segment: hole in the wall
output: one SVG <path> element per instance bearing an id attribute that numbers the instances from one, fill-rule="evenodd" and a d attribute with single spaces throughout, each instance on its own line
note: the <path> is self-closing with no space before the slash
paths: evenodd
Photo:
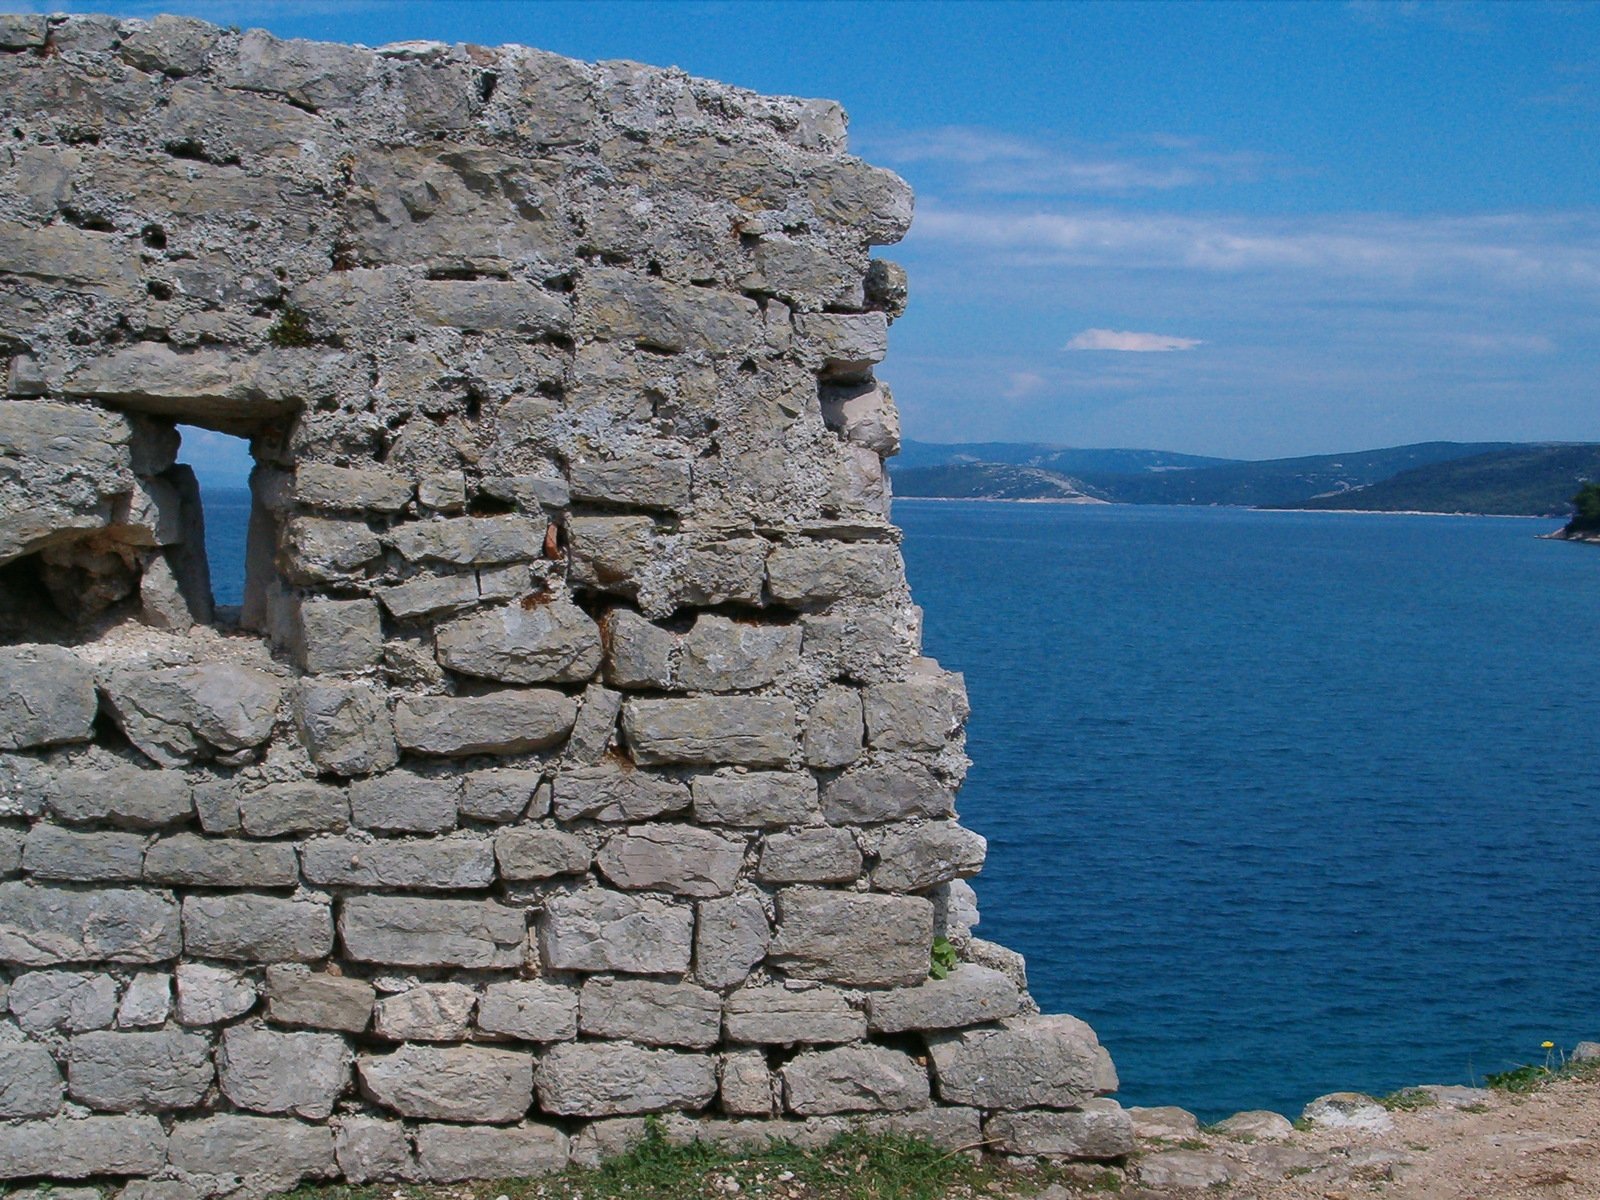
<path id="1" fill-rule="evenodd" d="M 248 440 L 209 429 L 183 425 L 177 427 L 182 439 L 178 456 L 179 462 L 190 466 L 198 482 L 204 516 L 206 553 L 210 569 L 212 595 L 217 606 L 237 607 L 243 602 L 247 537 L 252 505 L 249 481 L 253 461 Z"/>

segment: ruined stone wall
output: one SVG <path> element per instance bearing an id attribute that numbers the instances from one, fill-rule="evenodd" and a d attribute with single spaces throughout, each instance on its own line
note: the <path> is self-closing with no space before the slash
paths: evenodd
<path id="1" fill-rule="evenodd" d="M 967 708 L 961 680 L 922 657 L 881 461 L 898 448 L 896 409 L 874 372 L 905 299 L 904 273 L 868 252 L 904 235 L 913 206 L 904 182 L 845 154 L 845 116 L 834 103 L 765 97 L 630 62 L 583 64 L 529 49 L 408 44 L 372 50 L 226 31 L 188 19 L 0 17 L 0 351 L 10 362 L 0 413 L 0 1179 L 121 1182 L 132 1200 L 262 1192 L 308 1179 L 429 1180 L 532 1174 L 620 1149 L 658 1112 L 673 1137 L 822 1139 L 861 1121 L 1006 1152 L 1117 1156 L 1130 1145 L 1109 1059 L 1081 1022 L 1036 1015 L 1016 955 L 972 937 L 971 889 L 985 843 L 954 820 Z M 177 422 L 248 436 L 255 462 L 244 604 L 213 606 L 194 474 L 178 464 Z M 930 978 L 935 937 L 948 936 L 962 962 Z"/>

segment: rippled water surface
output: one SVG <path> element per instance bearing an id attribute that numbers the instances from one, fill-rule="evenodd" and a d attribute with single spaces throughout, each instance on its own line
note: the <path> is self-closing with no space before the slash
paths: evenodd
<path id="1" fill-rule="evenodd" d="M 1539 1042 L 1600 1038 L 1600 873 L 1592 852 L 1600 779 L 1600 549 L 1536 540 L 1553 521 L 908 501 L 894 504 L 915 595 L 926 611 L 926 651 L 965 674 L 972 701 L 963 819 L 990 839 L 989 863 L 977 881 L 985 935 L 1024 951 L 1040 1004 L 1089 1019 L 1114 1054 L 1127 1104 L 1179 1103 L 1211 1119 L 1245 1107 L 1297 1111 L 1317 1093 L 1350 1088 L 1380 1092 L 1419 1082 L 1460 1083 L 1541 1056 Z"/>

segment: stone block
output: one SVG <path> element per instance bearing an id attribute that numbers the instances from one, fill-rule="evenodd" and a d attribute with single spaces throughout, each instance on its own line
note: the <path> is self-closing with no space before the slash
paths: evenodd
<path id="1" fill-rule="evenodd" d="M 355 1115 L 339 1117 L 335 1124 L 335 1149 L 339 1171 L 352 1185 L 379 1182 L 402 1182 L 417 1179 L 418 1173 L 402 1122 Z"/>
<path id="2" fill-rule="evenodd" d="M 578 1034 L 579 994 L 578 989 L 550 983 L 518 980 L 490 983 L 478 1004 L 477 1025 L 482 1032 L 530 1042 L 572 1041 Z"/>
<path id="3" fill-rule="evenodd" d="M 304 746 L 319 771 L 340 776 L 360 776 L 388 770 L 398 761 L 394 725 L 383 691 L 370 684 L 306 679 L 299 681 L 294 702 L 295 721 Z"/>
<path id="4" fill-rule="evenodd" d="M 350 823 L 350 806 L 347 793 L 343 788 L 314 782 L 295 782 L 268 785 L 258 790 L 242 794 L 237 801 L 240 827 L 252 837 L 276 837 L 288 834 L 309 834 L 344 831 Z"/>
<path id="5" fill-rule="evenodd" d="M 762 882 L 772 884 L 813 883 L 849 883 L 858 878 L 862 871 L 863 857 L 855 838 L 848 829 L 822 828 L 767 835 L 763 843 L 757 873 Z"/>
<path id="6" fill-rule="evenodd" d="M 350 468 L 321 463 L 305 462 L 298 465 L 294 474 L 293 500 L 299 505 L 318 510 L 357 513 L 369 511 L 388 513 L 400 512 L 410 501 L 415 487 L 409 479 L 393 471 L 378 467 Z"/>
<path id="7" fill-rule="evenodd" d="M 92 1116 L 84 1118 L 55 1117 L 48 1120 L 26 1121 L 8 1126 L 0 1140 L 0 1178 L 85 1179 L 109 1175 L 136 1176 L 155 1174 L 167 1160 L 167 1135 L 155 1115 L 132 1116 Z"/>
<path id="8" fill-rule="evenodd" d="M 379 833 L 437 833 L 455 828 L 462 787 L 460 779 L 453 776 L 429 777 L 406 771 L 394 772 L 352 782 L 349 793 L 352 822 L 358 827 Z"/>
<path id="9" fill-rule="evenodd" d="M 954 815 L 954 792 L 923 763 L 893 761 L 859 765 L 821 784 L 820 793 L 824 818 L 834 825 L 871 825 L 917 817 L 944 818 Z"/>
<path id="10" fill-rule="evenodd" d="M 0 828 L 0 878 L 8 878 L 21 872 L 25 834 L 20 829 Z"/>
<path id="11" fill-rule="evenodd" d="M 5 694 L 0 696 L 0 749 L 25 749 L 85 741 L 91 737 L 97 702 L 93 670 L 67 649 L 44 645 L 0 646 L 0 677 L 6 680 Z"/>
<path id="12" fill-rule="evenodd" d="M 777 896 L 778 931 L 769 953 L 769 961 L 792 977 L 857 986 L 909 986 L 927 977 L 932 936 L 932 905 L 922 898 L 839 892 L 797 887 L 781 890 Z"/>
<path id="13" fill-rule="evenodd" d="M 520 827 L 501 832 L 494 840 L 494 857 L 498 864 L 500 876 L 509 881 L 541 880 L 561 875 L 582 874 L 588 870 L 593 856 L 587 843 L 579 837 L 552 829 Z"/>
<path id="14" fill-rule="evenodd" d="M 184 1109 L 195 1106 L 203 1099 L 213 1080 L 210 1039 L 203 1035 L 181 1031 L 137 1032 L 96 1031 L 73 1036 L 68 1049 L 68 1091 L 75 1101 L 93 1108 L 112 1111 Z"/>
<path id="15" fill-rule="evenodd" d="M 848 442 L 865 447 L 887 458 L 900 452 L 901 430 L 899 415 L 889 389 L 877 380 L 852 384 L 824 386 L 821 395 L 821 406 L 824 422 Z"/>
<path id="16" fill-rule="evenodd" d="M 257 28 L 247 32 L 240 41 L 237 58 L 224 72 L 222 82 L 229 87 L 283 96 L 298 106 L 314 111 L 326 108 L 347 108 L 355 106 L 374 60 L 372 51 L 358 47 L 296 39 L 279 39 Z"/>
<path id="17" fill-rule="evenodd" d="M 675 687 L 687 691 L 747 691 L 765 686 L 798 663 L 802 631 L 798 625 L 775 625 L 738 621 L 712 614 L 702 614 L 683 638 L 675 675 Z"/>
<path id="18" fill-rule="evenodd" d="M 631 762 L 613 757 L 593 766 L 564 770 L 554 776 L 552 788 L 553 811 L 558 820 L 569 821 L 584 819 L 606 822 L 641 821 L 688 809 L 692 798 L 689 786 L 679 780 L 636 768 Z"/>
<path id="19" fill-rule="evenodd" d="M 733 1116 L 770 1117 L 774 1109 L 773 1078 L 764 1053 L 756 1050 L 729 1052 L 720 1056 L 718 1072 L 719 1082 L 719 1106 L 723 1112 Z"/>
<path id="20" fill-rule="evenodd" d="M 351 837 L 316 838 L 302 845 L 301 856 L 307 881 L 318 886 L 444 890 L 487 888 L 496 877 L 493 844 L 487 837 L 460 837 L 366 841 Z"/>
<path id="21" fill-rule="evenodd" d="M 378 1105 L 410 1118 L 464 1122 L 505 1123 L 522 1120 L 531 1105 L 533 1089 L 533 1056 L 524 1052 L 473 1046 L 440 1047 L 407 1045 L 387 1055 L 361 1055 L 356 1062 L 362 1093 Z"/>
<path id="22" fill-rule="evenodd" d="M 564 596 L 537 597 L 531 607 L 527 600 L 464 616 L 440 627 L 435 634 L 439 664 L 460 674 L 509 683 L 582 682 L 594 676 L 601 663 L 600 631 L 594 620 Z"/>
<path id="23" fill-rule="evenodd" d="M 576 719 L 576 704 L 569 696 L 547 689 L 532 688 L 467 697 L 420 696 L 403 698 L 396 707 L 395 726 L 397 738 L 402 748 L 425 756 L 460 757 L 478 754 L 513 754 L 551 748 L 565 739 Z"/>
<path id="24" fill-rule="evenodd" d="M 145 856 L 145 876 L 151 882 L 188 886 L 243 888 L 276 888 L 297 886 L 299 876 L 298 863 L 292 846 L 280 843 L 263 843 L 239 839 L 207 838 L 189 834 L 180 834 L 154 842 Z"/>
<path id="25" fill-rule="evenodd" d="M 459 811 L 462 816 L 474 820 L 499 823 L 513 821 L 521 817 L 537 818 L 545 815 L 544 811 L 535 811 L 534 801 L 544 777 L 540 771 L 505 768 L 473 772 L 464 776 Z"/>
<path id="26" fill-rule="evenodd" d="M 54 1116 L 61 1109 L 64 1084 L 55 1060 L 43 1045 L 29 1042 L 0 1042 L 0 1119 L 45 1118 Z M 4 1159 L 5 1151 L 0 1149 L 0 1160 Z"/>
<path id="27" fill-rule="evenodd" d="M 208 22 L 191 18 L 160 14 L 145 22 L 137 23 L 128 28 L 118 48 L 121 58 L 141 70 L 162 73 L 178 77 L 198 74 L 204 69 L 207 58 L 221 38 L 223 32 Z"/>
<path id="28" fill-rule="evenodd" d="M 678 654 L 679 636 L 628 609 L 614 608 L 606 613 L 601 624 L 605 649 L 604 674 L 607 683 L 619 688 L 652 689 L 668 690 L 673 684 L 674 663 Z"/>
<path id="29" fill-rule="evenodd" d="M 944 672 L 931 676 L 915 676 L 908 681 L 876 683 L 866 688 L 863 695 L 869 745 L 881 750 L 938 751 L 958 731 L 968 712 L 964 685 L 959 675 Z"/>
<path id="30" fill-rule="evenodd" d="M 937 822 L 890 829 L 884 833 L 878 848 L 879 861 L 873 872 L 873 886 L 881 891 L 898 892 L 920 891 L 951 880 L 975 875 L 981 868 L 986 855 L 987 839 L 953 822 Z"/>
<path id="31" fill-rule="evenodd" d="M 692 911 L 687 906 L 656 899 L 590 888 L 549 898 L 538 924 L 539 945 L 544 966 L 555 971 L 615 971 L 651 975 L 682 975 L 689 969 L 694 923 Z"/>
<path id="32" fill-rule="evenodd" d="M 361 979 L 313 972 L 303 966 L 291 964 L 274 964 L 267 968 L 265 977 L 269 1018 L 277 1024 L 360 1033 L 366 1029 L 374 1008 L 375 991 L 371 984 Z"/>
<path id="33" fill-rule="evenodd" d="M 570 581 L 573 585 L 628 597 L 637 596 L 641 579 L 656 557 L 655 523 L 650 517 L 636 516 L 605 517 L 593 516 L 574 516 L 567 521 L 571 570 Z"/>
<path id="34" fill-rule="evenodd" d="M 478 603 L 480 596 L 476 574 L 469 573 L 441 576 L 420 576 L 397 585 L 377 589 L 378 599 L 397 620 L 413 620 L 437 617 L 473 607 Z"/>
<path id="35" fill-rule="evenodd" d="M 730 894 L 742 868 L 747 843 L 692 826 L 677 824 L 646 824 L 629 827 L 609 837 L 601 846 L 594 862 L 607 881 L 626 890 L 665 891 L 684 896 L 710 897 Z"/>
<path id="36" fill-rule="evenodd" d="M 571 328 L 571 305 L 566 298 L 525 283 L 490 279 L 472 280 L 430 280 L 417 282 L 412 288 L 412 304 L 418 316 L 430 324 L 455 327 L 474 332 L 512 332 L 536 335 L 565 335 Z"/>
<path id="37" fill-rule="evenodd" d="M 614 741 L 623 698 L 620 692 L 598 685 L 592 685 L 585 689 L 575 724 L 564 753 L 567 762 L 574 765 L 591 765 L 599 761 Z"/>
<path id="38" fill-rule="evenodd" d="M 242 972 L 196 963 L 179 963 L 175 972 L 177 996 L 177 1016 L 182 1025 L 203 1026 L 221 1023 L 242 1015 L 254 1007 L 257 997 L 256 983 Z"/>
<path id="39" fill-rule="evenodd" d="M 22 966 L 47 966 L 77 962 L 154 963 L 176 958 L 182 945 L 177 904 L 169 894 L 135 889 L 100 888 L 84 892 L 11 882 L 0 884 L 0 962 Z"/>
<path id="40" fill-rule="evenodd" d="M 168 1146 L 168 1163 L 183 1175 L 199 1178 L 205 1190 L 221 1193 L 235 1190 L 240 1180 L 249 1180 L 249 1190 L 263 1194 L 291 1190 L 305 1178 L 326 1179 L 337 1174 L 332 1132 L 327 1126 L 307 1124 L 290 1118 L 226 1114 L 175 1124 Z"/>
<path id="41" fill-rule="evenodd" d="M 892 172 L 852 158 L 823 158 L 808 165 L 803 183 L 806 198 L 823 223 L 851 229 L 852 236 L 864 237 L 871 245 L 891 244 L 900 240 L 910 227 L 913 209 L 912 189 Z"/>
<path id="42" fill-rule="evenodd" d="M 1078 1109 L 1065 1111 L 1038 1110 L 994 1113 L 984 1124 L 986 1148 L 1001 1154 L 1103 1161 L 1124 1158 L 1136 1149 L 1132 1119 L 1115 1101 L 1108 1099 L 1088 1099 Z"/>
<path id="43" fill-rule="evenodd" d="M 527 1123 L 501 1128 L 479 1128 L 425 1124 L 416 1131 L 417 1152 L 421 1178 L 433 1183 L 458 1182 L 489 1177 L 523 1179 L 565 1170 L 568 1162 L 568 1136 L 552 1126 Z"/>
<path id="44" fill-rule="evenodd" d="M 1075 1109 L 1094 1096 L 1115 1090 L 1118 1082 L 1110 1058 L 1088 1025 L 1069 1015 L 1011 1017 L 991 1026 L 929 1036 L 928 1041 L 941 1101 L 993 1110 L 1016 1110 L 1032 1108 Z"/>
<path id="45" fill-rule="evenodd" d="M 761 899 L 751 891 L 732 896 L 704 901 L 698 903 L 694 950 L 694 973 L 698 982 L 714 988 L 725 988 L 738 985 L 748 977 L 752 968 L 766 956 L 771 940 L 771 929 Z"/>
<path id="46" fill-rule="evenodd" d="M 55 771 L 45 786 L 45 796 L 52 815 L 68 823 L 104 822 L 137 829 L 154 828 L 190 820 L 194 810 L 190 786 L 181 772 L 143 769 L 119 764 L 103 770 L 70 768 Z"/>
<path id="47" fill-rule="evenodd" d="M 383 637 L 378 603 L 370 599 L 337 600 L 331 599 L 308 599 L 300 604 L 295 639 L 296 654 L 302 669 L 313 674 L 361 671 L 377 665 L 382 657 Z"/>
<path id="48" fill-rule="evenodd" d="M 451 966 L 472 969 L 513 969 L 523 966 L 527 938 L 523 911 L 489 901 L 439 900 L 382 896 L 355 896 L 343 901 L 338 925 L 346 954 L 358 961 L 422 967 Z"/>
<path id="49" fill-rule="evenodd" d="M 831 1044 L 858 1041 L 866 1036 L 867 1021 L 863 1013 L 851 1005 L 844 992 L 830 987 L 795 988 L 775 984 L 770 986 L 745 986 L 728 996 L 723 1008 L 723 1023 L 727 1039 L 732 1042 L 757 1045 Z"/>
<path id="50" fill-rule="evenodd" d="M 667 598 L 673 606 L 709 606 L 734 603 L 753 606 L 764 604 L 765 562 L 769 543 L 763 538 L 729 538 L 688 544 L 670 579 Z"/>
<path id="51" fill-rule="evenodd" d="M 113 1024 L 118 1001 L 116 981 L 106 974 L 56 971 L 35 971 L 18 975 L 13 979 L 7 1000 L 11 1016 L 25 1032 L 38 1034 L 53 1031 L 75 1033 L 108 1028 Z"/>
<path id="52" fill-rule="evenodd" d="M 26 873 L 39 880 L 83 882 L 138 881 L 142 872 L 146 838 L 140 834 L 79 832 L 41 823 L 31 828 L 23 845 L 22 866 Z"/>
<path id="53" fill-rule="evenodd" d="M 929 978 L 915 986 L 874 993 L 867 997 L 869 1023 L 873 1033 L 893 1033 L 939 1029 L 951 1029 L 990 1022 L 1014 1016 L 1020 1010 L 1021 998 L 1015 983 L 1001 972 L 971 963 L 962 963 L 943 979 Z"/>
<path id="54" fill-rule="evenodd" d="M 692 984 L 623 979 L 619 980 L 591 979 L 584 984 L 581 997 L 580 1031 L 587 1036 L 626 1040 L 647 1045 L 706 1049 L 716 1044 L 720 1035 L 722 1004 L 719 994 Z"/>
<path id="55" fill-rule="evenodd" d="M 0 19 L 0 49 L 11 50 L 42 48 L 46 43 L 49 30 L 45 17 L 40 14 L 9 14 Z"/>
<path id="56" fill-rule="evenodd" d="M 118 1029 L 140 1029 L 164 1026 L 172 1009 L 172 977 L 164 973 L 139 972 L 129 982 L 117 1010 L 116 1025 Z"/>
<path id="57" fill-rule="evenodd" d="M 821 769 L 835 769 L 849 766 L 861 757 L 864 749 L 864 729 L 863 708 L 860 693 L 852 688 L 830 687 L 821 694 L 807 716 L 802 746 L 804 758 L 808 766 Z"/>
<path id="58" fill-rule="evenodd" d="M 334 948 L 331 909 L 326 903 L 248 894 L 226 895 L 189 895 L 183 900 L 183 942 L 185 954 L 196 957 L 249 962 L 308 961 L 326 957 Z"/>
<path id="59" fill-rule="evenodd" d="M 635 760 L 644 765 L 679 763 L 704 765 L 783 766 L 797 750 L 794 704 L 785 697 L 708 697 L 689 699 L 628 700 L 623 706 L 622 731 Z"/>
<path id="60" fill-rule="evenodd" d="M 336 1035 L 305 1032 L 283 1032 L 239 1024 L 224 1031 L 217 1052 L 216 1063 L 221 1090 L 233 1104 L 243 1109 L 270 1114 L 287 1113 L 313 1120 L 325 1119 L 350 1082 L 352 1055 L 343 1038 Z"/>
<path id="61" fill-rule="evenodd" d="M 817 785 L 811 774 L 756 771 L 696 776 L 691 783 L 695 819 L 701 823 L 748 828 L 778 827 L 820 820 Z"/>
<path id="62" fill-rule="evenodd" d="M 719 357 L 740 354 L 755 342 L 760 318 L 758 306 L 750 299 L 705 288 L 687 287 L 613 268 L 586 270 L 577 297 L 576 320 L 579 333 L 606 341 L 629 341 L 649 350 L 677 353 L 693 350 Z"/>
<path id="63" fill-rule="evenodd" d="M 471 1025 L 478 994 L 472 987 L 456 983 L 422 983 L 378 1000 L 374 1013 L 374 1031 L 378 1036 L 399 1041 L 456 1041 L 465 1037 Z"/>
<path id="64" fill-rule="evenodd" d="M 538 1100 L 542 1111 L 565 1116 L 595 1117 L 700 1109 L 710 1102 L 717 1093 L 716 1060 L 712 1056 L 642 1048 L 625 1043 L 587 1043 L 567 1042 L 555 1046 L 542 1054 L 538 1078 Z"/>
<path id="65" fill-rule="evenodd" d="M 903 569 L 898 548 L 890 543 L 809 542 L 773 547 L 767 560 L 768 588 L 774 602 L 795 606 L 818 605 L 845 598 L 869 599 L 884 596 L 902 585 Z"/>
<path id="66" fill-rule="evenodd" d="M 849 614 L 808 613 L 802 617 L 803 634 L 802 653 L 807 662 L 829 676 L 857 683 L 868 683 L 894 677 L 902 670 L 907 655 L 914 652 L 920 643 L 920 614 L 914 609 L 909 612 L 858 610 Z"/>
<path id="67" fill-rule="evenodd" d="M 691 467 L 687 460 L 637 455 L 611 460 L 575 460 L 568 465 L 568 478 L 572 496 L 575 500 L 622 507 L 657 509 L 673 512 L 688 508 L 691 491 Z"/>
<path id="68" fill-rule="evenodd" d="M 382 543 L 364 521 L 315 517 L 291 517 L 283 527 L 277 561 L 279 569 L 287 581 L 298 586 L 346 585 L 361 579 L 382 555 Z"/>
<path id="69" fill-rule="evenodd" d="M 519 516 L 470 517 L 411 522 L 401 525 L 388 535 L 393 545 L 410 562 L 435 562 L 458 566 L 480 566 L 536 560 L 542 554 L 546 523 Z"/>
<path id="70" fill-rule="evenodd" d="M 857 1112 L 879 1112 L 926 1108 L 930 1098 L 927 1070 L 902 1051 L 874 1045 L 857 1045 L 800 1053 L 781 1069 L 786 1110 L 804 1116 Z"/>

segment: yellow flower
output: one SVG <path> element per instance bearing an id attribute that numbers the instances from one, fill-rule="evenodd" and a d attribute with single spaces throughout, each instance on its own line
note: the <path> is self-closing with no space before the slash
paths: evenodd
<path id="1" fill-rule="evenodd" d="M 1541 1048 L 1547 1049 L 1552 1049 L 1554 1045 L 1553 1041 L 1546 1040 L 1541 1043 Z"/>

